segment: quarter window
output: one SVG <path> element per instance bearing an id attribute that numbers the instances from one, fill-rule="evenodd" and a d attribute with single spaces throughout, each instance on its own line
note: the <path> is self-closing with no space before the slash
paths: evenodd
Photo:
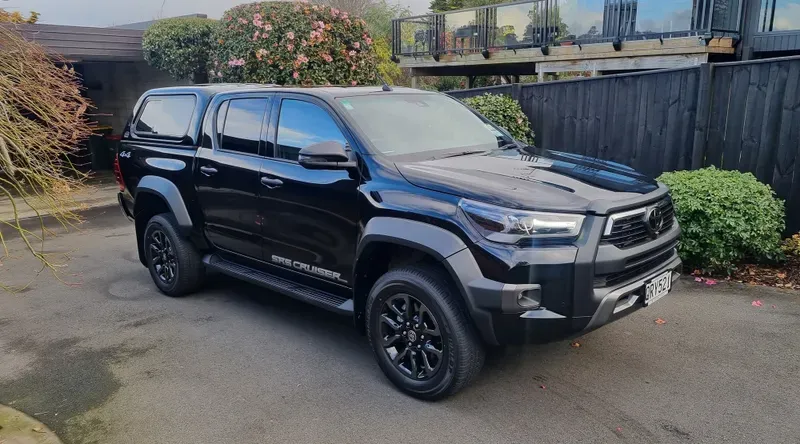
<path id="1" fill-rule="evenodd" d="M 179 138 L 186 135 L 195 107 L 196 98 L 192 95 L 181 95 L 179 96 L 152 96 L 146 102 L 135 127 L 136 133 L 140 133 Z"/>
<path id="2" fill-rule="evenodd" d="M 346 146 L 346 140 L 339 128 L 327 111 L 314 104 L 303 101 L 286 99 L 282 101 L 278 126 L 277 139 L 277 146 L 275 157 L 296 161 L 300 150 L 310 145 L 325 141 L 336 141 Z"/>
<path id="3" fill-rule="evenodd" d="M 269 99 L 259 98 L 255 99 L 242 99 L 230 100 L 224 118 L 224 126 L 220 130 L 219 121 L 217 131 L 222 133 L 220 145 L 221 149 L 249 154 L 258 154 L 261 135 L 262 123 Z"/>

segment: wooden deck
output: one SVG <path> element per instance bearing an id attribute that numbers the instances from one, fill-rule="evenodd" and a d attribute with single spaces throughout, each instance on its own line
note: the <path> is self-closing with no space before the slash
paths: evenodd
<path id="1" fill-rule="evenodd" d="M 589 71 L 593 72 L 642 70 L 685 67 L 707 62 L 710 54 L 724 54 L 733 55 L 735 51 L 733 38 L 728 37 L 714 38 L 707 42 L 702 38 L 697 36 L 657 40 L 622 41 L 620 51 L 615 50 L 611 42 L 580 45 L 549 47 L 549 54 L 545 56 L 540 48 L 529 48 L 493 51 L 488 59 L 479 53 L 461 54 L 441 54 L 438 62 L 431 56 L 398 56 L 400 68 L 411 68 L 413 76 L 426 75 L 454 75 L 527 74 L 572 71 Z"/>

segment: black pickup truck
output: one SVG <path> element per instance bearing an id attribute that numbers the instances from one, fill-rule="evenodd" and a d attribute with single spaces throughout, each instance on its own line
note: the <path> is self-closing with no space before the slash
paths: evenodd
<path id="1" fill-rule="evenodd" d="M 389 379 L 403 391 L 424 399 L 439 399 L 462 389 L 480 370 L 487 347 L 513 343 L 553 341 L 589 331 L 650 304 L 668 293 L 681 268 L 676 248 L 680 232 L 666 187 L 620 164 L 524 145 L 460 102 L 445 95 L 403 88 L 369 87 L 288 88 L 252 85 L 216 85 L 158 89 L 147 92 L 138 102 L 123 137 L 115 168 L 120 187 L 119 202 L 125 214 L 134 221 L 139 257 L 161 292 L 176 297 L 200 289 L 208 271 L 220 272 L 266 288 L 265 298 L 281 293 L 351 318 L 371 342 L 378 364 Z"/>

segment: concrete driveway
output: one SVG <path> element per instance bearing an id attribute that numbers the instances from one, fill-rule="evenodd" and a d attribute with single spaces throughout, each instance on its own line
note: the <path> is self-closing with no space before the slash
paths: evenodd
<path id="1" fill-rule="evenodd" d="M 160 295 L 136 257 L 132 226 L 114 210 L 95 212 L 82 231 L 53 239 L 46 247 L 55 256 L 71 255 L 62 279 L 81 283 L 71 287 L 45 274 L 21 294 L 0 293 L 0 402 L 32 415 L 54 429 L 66 443 L 254 443 L 277 442 L 369 443 L 696 442 L 744 442 L 797 443 L 800 436 L 800 302 L 798 294 L 720 285 L 709 287 L 686 280 L 667 299 L 579 339 L 579 349 L 566 342 L 508 349 L 491 355 L 479 379 L 457 396 L 440 403 L 421 402 L 398 393 L 381 374 L 366 342 L 345 319 L 248 285 L 217 276 L 204 292 L 178 300 Z M 35 262 L 24 258 L 2 261 L 0 282 L 21 284 L 33 275 Z M 19 240 L 9 244 L 21 258 Z M 750 305 L 756 298 L 764 303 L 759 309 Z"/>

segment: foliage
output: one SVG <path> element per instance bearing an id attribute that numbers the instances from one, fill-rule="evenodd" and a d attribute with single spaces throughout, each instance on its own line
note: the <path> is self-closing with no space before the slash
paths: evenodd
<path id="1" fill-rule="evenodd" d="M 398 65 L 390 60 L 391 54 L 391 50 L 388 41 L 382 37 L 377 37 L 373 44 L 378 62 L 377 69 L 382 79 L 392 85 L 398 84 L 403 74 Z"/>
<path id="2" fill-rule="evenodd" d="M 788 256 L 800 257 L 800 233 L 798 233 L 789 238 L 783 240 L 781 247 L 783 252 Z"/>
<path id="3" fill-rule="evenodd" d="M 353 85 L 377 83 L 376 69 L 377 60 L 370 35 L 365 21 L 328 6 L 297 2 L 263 2 L 237 6 L 225 12 L 215 34 L 210 75 L 216 81 L 311 85 L 340 84 Z"/>
<path id="4" fill-rule="evenodd" d="M 191 79 L 196 83 L 204 83 L 208 81 L 207 72 L 207 67 L 209 60 L 209 50 L 212 45 L 213 31 L 217 22 L 202 18 L 173 18 L 156 21 L 143 35 L 142 45 L 145 59 L 151 65 L 170 74 L 177 80 Z"/>
<path id="5" fill-rule="evenodd" d="M 781 257 L 780 244 L 784 223 L 784 210 L 783 201 L 775 197 L 772 189 L 767 185 L 761 183 L 750 173 L 720 170 L 711 167 L 701 170 L 664 173 L 659 179 L 670 188 L 677 218 L 682 228 L 682 235 L 679 251 L 684 262 L 691 267 L 708 271 L 730 271 L 735 263 L 746 258 L 755 261 L 774 260 Z"/>
<path id="6" fill-rule="evenodd" d="M 30 253 L 43 264 L 42 268 L 57 269 L 44 251 L 44 239 L 49 232 L 42 223 L 38 234 L 22 227 L 19 214 L 27 208 L 34 211 L 42 222 L 42 213 L 48 213 L 65 227 L 78 221 L 78 216 L 70 210 L 77 207 L 71 194 L 80 188 L 85 175 L 77 171 L 68 158 L 77 153 L 79 143 L 92 134 L 92 126 L 88 123 L 86 112 L 90 105 L 80 90 L 80 82 L 73 70 L 55 56 L 46 54 L 43 48 L 25 40 L 13 29 L 0 26 L 0 172 L 0 194 L 9 199 L 14 211 L 13 220 L 0 222 L 18 233 Z M 0 242 L 8 256 L 4 235 L 0 231 Z"/>
<path id="7" fill-rule="evenodd" d="M 506 95 L 494 95 L 487 93 L 486 94 L 465 99 L 464 102 L 479 112 L 495 124 L 505 129 L 516 139 L 523 142 L 532 144 L 530 125 L 529 120 L 522 110 L 520 105 L 517 101 Z"/>
<path id="8" fill-rule="evenodd" d="M 30 24 L 34 24 L 38 21 L 39 13 L 32 11 L 30 12 L 28 17 L 24 17 L 19 11 L 9 12 L 1 8 L 0 9 L 0 23 Z"/>
<path id="9" fill-rule="evenodd" d="M 370 2 L 361 16 L 366 21 L 370 34 L 376 39 L 381 37 L 385 37 L 388 43 L 392 37 L 392 20 L 398 18 L 408 17 L 412 15 L 410 8 L 396 4 L 392 4 L 385 0 L 364 0 Z"/>

